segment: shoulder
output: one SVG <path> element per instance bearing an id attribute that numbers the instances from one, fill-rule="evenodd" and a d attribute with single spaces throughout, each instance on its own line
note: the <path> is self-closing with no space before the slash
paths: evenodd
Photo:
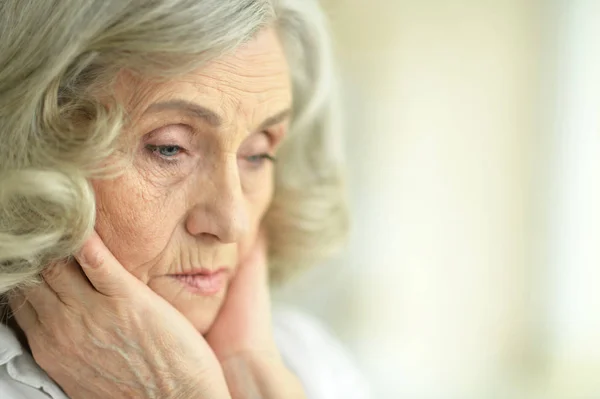
<path id="1" fill-rule="evenodd" d="M 308 399 L 327 399 L 332 398 L 365 399 L 369 398 L 368 386 L 353 358 L 333 334 L 314 318 L 302 312 L 291 308 L 278 306 L 273 310 L 273 324 L 275 338 L 279 349 L 286 364 L 297 376 L 303 384 Z"/>

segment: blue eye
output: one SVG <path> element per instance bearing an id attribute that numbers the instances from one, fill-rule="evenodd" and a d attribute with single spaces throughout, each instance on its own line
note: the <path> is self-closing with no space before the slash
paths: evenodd
<path id="1" fill-rule="evenodd" d="M 164 145 L 160 146 L 152 145 L 147 145 L 148 150 L 161 156 L 161 157 L 168 158 L 172 158 L 179 154 L 181 152 L 182 148 L 176 145 Z"/>

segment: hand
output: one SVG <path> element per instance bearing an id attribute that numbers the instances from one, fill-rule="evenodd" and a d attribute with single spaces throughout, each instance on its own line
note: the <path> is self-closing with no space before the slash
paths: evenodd
<path id="1" fill-rule="evenodd" d="M 131 274 L 113 257 L 95 232 L 75 257 L 79 265 L 73 260 L 52 266 L 44 276 L 44 280 L 40 285 L 13 297 L 10 304 L 17 322 L 25 333 L 36 361 L 63 389 L 71 399 L 137 398 L 186 399 L 192 398 L 213 399 L 230 398 L 222 370 L 214 354 L 203 338 L 183 315 Z"/>
<path id="2" fill-rule="evenodd" d="M 235 276 L 230 283 L 225 301 L 214 323 L 206 335 L 206 339 L 219 360 L 223 362 L 232 357 L 242 354 L 255 353 L 279 359 L 279 353 L 273 338 L 272 328 L 270 295 L 268 285 L 267 246 L 265 235 L 260 233 L 254 246 L 249 254 L 238 266 Z"/>
<path id="3" fill-rule="evenodd" d="M 274 341 L 272 327 L 270 295 L 268 285 L 267 247 L 266 236 L 260 233 L 251 252 L 239 265 L 235 276 L 230 285 L 226 299 L 213 325 L 207 334 L 206 339 L 221 363 L 231 395 L 234 399 L 259 398 L 290 399 L 305 398 L 300 382 L 284 365 Z"/>

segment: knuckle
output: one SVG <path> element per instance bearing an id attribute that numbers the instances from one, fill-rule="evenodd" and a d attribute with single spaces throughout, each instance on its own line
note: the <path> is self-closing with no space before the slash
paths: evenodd
<path id="1" fill-rule="evenodd" d="M 104 264 L 105 260 L 104 256 L 103 256 L 101 251 L 97 249 L 88 247 L 83 249 L 81 253 L 80 260 L 86 266 L 96 268 L 102 268 Z"/>
<path id="2" fill-rule="evenodd" d="M 64 270 L 64 264 L 61 262 L 57 263 L 54 263 L 47 267 L 43 274 L 46 279 L 50 280 L 54 280 L 58 278 L 61 275 Z"/>

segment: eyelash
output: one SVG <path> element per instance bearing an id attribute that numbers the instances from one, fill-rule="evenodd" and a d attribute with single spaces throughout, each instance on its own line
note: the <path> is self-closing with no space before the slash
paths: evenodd
<path id="1" fill-rule="evenodd" d="M 257 166 L 263 165 L 264 161 L 276 162 L 276 158 L 273 156 L 267 153 L 261 153 L 263 154 L 258 154 L 246 157 L 245 158 L 247 161 Z"/>
<path id="2" fill-rule="evenodd" d="M 146 149 L 160 159 L 160 160 L 169 164 L 173 164 L 177 162 L 176 156 L 180 154 L 184 149 L 177 145 L 152 145 L 148 144 L 150 145 L 146 145 Z M 277 158 L 267 153 L 263 153 L 257 154 L 243 158 L 250 163 L 255 167 L 260 167 L 266 161 L 276 162 Z M 160 151 L 167 148 L 172 149 L 176 149 L 177 153 L 172 156 L 168 156 L 160 153 Z"/>
<path id="3" fill-rule="evenodd" d="M 160 160 L 169 164 L 173 164 L 178 161 L 175 156 L 180 154 L 183 150 L 183 148 L 177 145 L 152 145 L 148 144 L 145 148 L 149 151 Z M 177 154 L 174 156 L 167 156 L 159 153 L 160 151 L 167 148 L 172 148 L 177 149 Z"/>

